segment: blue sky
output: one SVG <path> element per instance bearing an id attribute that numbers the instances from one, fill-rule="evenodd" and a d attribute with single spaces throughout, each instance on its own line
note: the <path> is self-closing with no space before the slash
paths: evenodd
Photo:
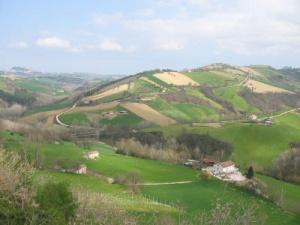
<path id="1" fill-rule="evenodd" d="M 25 0 L 0 0 L 0 69 L 8 69 L 15 65 L 27 67 L 43 71 L 78 72 L 92 72 L 106 74 L 130 74 L 149 69 L 158 68 L 166 68 L 181 69 L 195 67 L 217 62 L 229 63 L 234 65 L 267 64 L 277 67 L 286 66 L 300 66 L 300 0 L 182 0 L 132 1 L 112 0 L 108 1 L 96 0 Z"/>

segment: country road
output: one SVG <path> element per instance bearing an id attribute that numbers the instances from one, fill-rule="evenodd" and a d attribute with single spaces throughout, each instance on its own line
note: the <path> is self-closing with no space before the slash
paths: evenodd
<path id="1" fill-rule="evenodd" d="M 55 116 L 55 119 L 58 124 L 65 127 L 70 127 L 70 125 L 64 123 L 58 118 L 65 113 L 72 111 L 77 106 L 76 102 L 72 107 L 60 113 Z"/>

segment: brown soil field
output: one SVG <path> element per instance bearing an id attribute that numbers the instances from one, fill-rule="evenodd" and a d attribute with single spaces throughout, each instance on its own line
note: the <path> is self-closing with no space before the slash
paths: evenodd
<path id="1" fill-rule="evenodd" d="M 105 91 L 98 94 L 92 96 L 86 97 L 86 100 L 94 101 L 109 96 L 122 92 L 130 90 L 129 89 L 129 84 L 120 84 L 122 85 L 117 86 Z"/>
<path id="2" fill-rule="evenodd" d="M 186 86 L 190 85 L 194 86 L 198 86 L 199 84 L 187 76 L 181 73 L 175 72 L 164 72 L 162 73 L 158 73 L 153 75 L 166 83 L 171 84 L 178 86 Z"/>
<path id="3" fill-rule="evenodd" d="M 254 91 L 252 92 L 261 93 L 293 93 L 289 91 L 281 88 L 270 85 L 254 80 L 249 79 L 244 85 L 245 86 L 246 86 L 252 90 Z"/>
<path id="4" fill-rule="evenodd" d="M 176 121 L 164 115 L 145 104 L 139 103 L 123 103 L 121 106 L 125 108 L 133 113 L 146 120 L 158 125 L 162 126 L 166 126 L 177 123 L 176 122 Z"/>

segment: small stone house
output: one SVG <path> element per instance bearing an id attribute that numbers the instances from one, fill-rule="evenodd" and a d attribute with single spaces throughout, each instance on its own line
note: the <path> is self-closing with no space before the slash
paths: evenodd
<path id="1" fill-rule="evenodd" d="M 99 152 L 97 151 L 89 151 L 91 152 L 87 152 L 84 156 L 84 158 L 93 160 L 94 159 L 98 158 L 99 156 Z"/>
<path id="2" fill-rule="evenodd" d="M 76 168 L 74 170 L 75 173 L 80 174 L 86 174 L 87 167 L 85 167 L 87 166 L 82 164 L 80 165 Z"/>
<path id="3" fill-rule="evenodd" d="M 231 161 L 226 161 L 224 162 L 218 163 L 213 166 L 213 174 L 216 175 L 223 175 L 230 174 L 236 172 L 237 172 L 238 169 L 236 168 L 234 163 Z"/>
<path id="4" fill-rule="evenodd" d="M 253 114 L 252 113 L 249 117 L 250 120 L 252 121 L 256 121 L 257 119 L 257 115 Z"/>

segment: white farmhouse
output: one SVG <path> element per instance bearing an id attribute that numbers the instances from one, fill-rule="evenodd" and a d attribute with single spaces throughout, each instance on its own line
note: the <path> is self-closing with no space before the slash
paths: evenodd
<path id="1" fill-rule="evenodd" d="M 87 152 L 84 156 L 84 158 L 89 159 L 95 159 L 99 157 L 99 152 L 97 151 L 89 151 L 91 152 Z"/>
<path id="2" fill-rule="evenodd" d="M 213 174 L 216 175 L 224 175 L 234 173 L 238 171 L 238 170 L 235 166 L 235 164 L 231 161 L 227 161 L 219 163 L 218 163 L 213 166 Z"/>

